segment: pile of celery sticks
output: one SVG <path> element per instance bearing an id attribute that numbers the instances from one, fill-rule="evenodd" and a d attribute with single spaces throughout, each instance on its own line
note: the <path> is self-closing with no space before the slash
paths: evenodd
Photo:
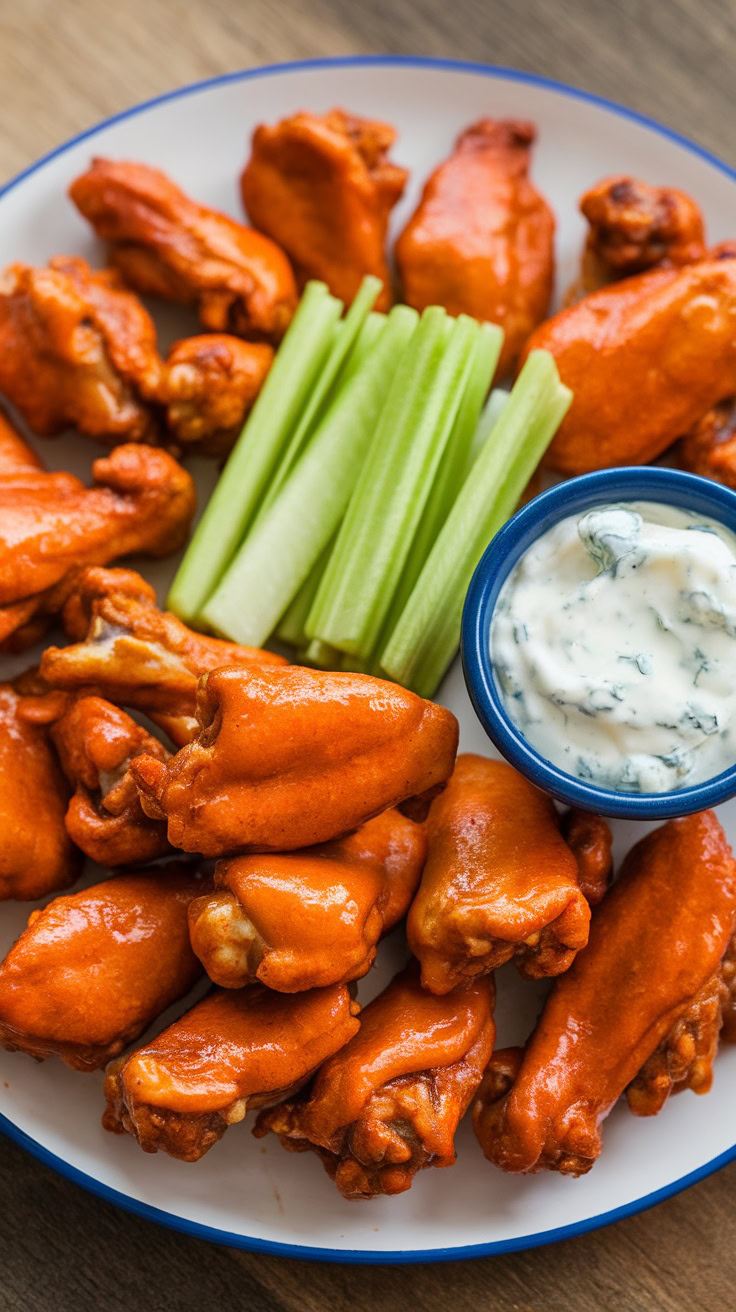
<path id="1" fill-rule="evenodd" d="M 261 646 L 272 637 L 296 649 L 301 660 L 324 667 L 383 674 L 427 697 L 432 696 L 458 649 L 464 597 L 474 569 L 486 545 L 511 513 L 569 405 L 572 394 L 560 382 L 552 355 L 532 351 L 509 394 L 490 390 L 502 342 L 501 329 L 433 306 L 422 313 L 400 304 L 384 315 L 372 311 L 381 283 L 367 276 L 348 312 L 323 283 L 309 282 L 256 403 L 229 458 L 173 582 L 167 604 L 179 617 L 245 645 Z"/>

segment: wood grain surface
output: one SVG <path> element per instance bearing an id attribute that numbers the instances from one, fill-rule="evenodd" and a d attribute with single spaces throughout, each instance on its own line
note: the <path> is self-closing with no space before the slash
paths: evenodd
<path id="1" fill-rule="evenodd" d="M 612 97 L 665 121 L 736 164 L 733 131 L 736 6 L 733 0 L 404 0 L 82 0 L 0 0 L 0 180 L 67 137 L 133 102 L 185 82 L 250 65 L 318 55 L 392 51 L 477 59 L 529 69 Z M 213 1308 L 218 1312 L 391 1312 L 409 1306 L 422 1312 L 490 1309 L 513 1312 L 732 1312 L 736 1305 L 732 1272 L 736 1238 L 736 1164 L 658 1208 L 591 1235 L 527 1253 L 434 1267 L 336 1267 L 237 1253 L 156 1228 L 85 1194 L 4 1140 L 0 1140 L 0 1309 L 4 1312 L 138 1312 Z"/>

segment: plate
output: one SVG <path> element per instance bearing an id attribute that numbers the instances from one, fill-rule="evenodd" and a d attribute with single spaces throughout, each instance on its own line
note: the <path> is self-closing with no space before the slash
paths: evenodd
<path id="1" fill-rule="evenodd" d="M 520 1249 L 585 1232 L 642 1209 L 702 1178 L 735 1156 L 733 1102 L 735 1047 L 718 1059 L 714 1089 L 707 1098 L 677 1097 L 653 1120 L 637 1119 L 619 1106 L 605 1123 L 603 1156 L 589 1175 L 578 1181 L 549 1174 L 528 1178 L 506 1176 L 485 1162 L 466 1120 L 458 1136 L 458 1162 L 451 1170 L 424 1170 L 406 1195 L 364 1203 L 343 1201 L 313 1155 L 286 1154 L 275 1139 L 257 1142 L 243 1126 L 235 1128 L 196 1166 L 142 1153 L 132 1139 L 110 1136 L 100 1126 L 102 1076 L 75 1074 L 52 1060 L 40 1066 L 18 1055 L 0 1053 L 0 1127 L 56 1170 L 114 1203 L 185 1232 L 242 1248 L 337 1261 L 396 1262 L 454 1259 Z M 736 173 L 685 139 L 616 105 L 525 73 L 431 59 L 366 57 L 279 66 L 233 74 L 182 89 L 110 119 L 48 155 L 7 185 L 0 195 L 0 246 L 5 258 L 41 262 L 54 253 L 79 253 L 99 264 L 102 252 L 65 196 L 68 185 L 94 153 L 142 160 L 162 167 L 195 197 L 239 216 L 237 181 L 252 127 L 305 107 L 321 112 L 336 104 L 391 121 L 400 131 L 394 157 L 411 168 L 411 184 L 393 219 L 397 230 L 407 220 L 426 174 L 448 151 L 459 128 L 482 115 L 532 118 L 540 128 L 533 175 L 558 215 L 559 287 L 574 277 L 584 229 L 576 201 L 587 186 L 605 174 L 623 171 L 682 187 L 697 197 L 707 217 L 711 241 L 733 236 Z M 533 1024 L 542 992 L 507 968 L 499 972 L 499 1042 L 523 1039 Z M 456 663 L 439 695 L 460 719 L 462 749 L 491 753 L 490 745 L 474 716 Z M 50 465 L 86 475 L 95 452 L 91 443 L 64 438 L 40 446 Z M 395 933 L 381 950 L 380 963 L 360 989 L 363 1001 L 382 987 L 406 951 Z M 25 924 L 29 907 L 7 903 L 0 909 L 0 949 L 4 952 Z M 618 857 L 647 827 L 618 822 L 615 827 Z M 163 339 L 189 330 L 179 311 L 158 316 Z M 142 567 L 162 596 L 175 563 Z M 203 461 L 194 464 L 202 499 L 212 484 L 214 470 Z M 736 840 L 736 802 L 721 810 L 732 841 Z"/>

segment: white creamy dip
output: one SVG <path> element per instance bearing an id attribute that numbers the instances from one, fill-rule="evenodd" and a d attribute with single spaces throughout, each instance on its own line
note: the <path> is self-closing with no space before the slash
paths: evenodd
<path id="1" fill-rule="evenodd" d="M 538 539 L 512 570 L 500 594 L 491 625 L 491 657 L 507 714 L 533 747 L 565 772 L 598 786 L 626 793 L 665 793 L 704 781 L 736 763 L 736 535 L 714 520 L 662 503 L 634 502 L 597 507 L 564 519 Z"/>

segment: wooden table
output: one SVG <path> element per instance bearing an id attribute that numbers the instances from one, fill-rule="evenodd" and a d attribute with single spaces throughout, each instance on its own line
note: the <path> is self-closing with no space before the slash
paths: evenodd
<path id="1" fill-rule="evenodd" d="M 660 118 L 733 162 L 733 63 L 736 52 L 736 7 L 726 0 L 452 0 L 200 0 L 0 0 L 0 180 L 66 137 L 133 102 L 185 82 L 239 67 L 317 55 L 393 51 L 482 59 L 540 72 L 607 95 Z M 392 1312 L 408 1304 L 418 1309 L 497 1309 L 510 1312 L 690 1312 L 733 1312 L 736 1302 L 730 1270 L 736 1245 L 736 1164 L 654 1210 L 601 1232 L 524 1254 L 435 1267 L 391 1268 L 335 1267 L 236 1253 L 167 1232 L 96 1200 L 55 1175 L 8 1142 L 0 1141 L 0 1309 L 16 1312 L 201 1309 L 300 1312 Z"/>

